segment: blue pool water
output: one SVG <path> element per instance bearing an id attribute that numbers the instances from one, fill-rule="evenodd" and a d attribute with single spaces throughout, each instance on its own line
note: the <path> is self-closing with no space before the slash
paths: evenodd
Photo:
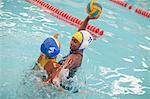
<path id="1" fill-rule="evenodd" d="M 66 23 L 55 18 L 44 12 L 39 8 L 23 0 L 2 0 L 0 3 L 0 98 L 3 99 L 69 99 L 150 99 L 150 19 L 146 18 L 124 8 L 118 5 L 107 0 L 99 0 L 103 6 L 103 12 L 100 18 L 96 20 L 91 20 L 90 23 L 94 25 L 99 27 L 105 31 L 105 34 L 95 41 L 92 44 L 84 53 L 84 57 L 83 62 L 81 67 L 74 78 L 75 86 L 82 91 L 78 92 L 80 93 L 60 92 L 51 86 L 45 86 L 38 82 L 35 78 L 31 73 L 31 69 L 34 64 L 40 53 L 40 45 L 44 39 L 53 34 L 57 32 L 60 34 L 59 38 L 61 42 L 61 52 L 62 56 L 68 54 L 69 50 L 69 42 L 73 34 L 78 29 Z M 44 0 L 55 6 L 83 20 L 86 16 L 85 8 L 89 0 Z M 139 0 L 135 0 L 135 3 L 129 0 L 125 0 L 134 4 L 134 7 L 139 6 L 149 10 L 150 4 L 149 0 L 141 2 Z"/>

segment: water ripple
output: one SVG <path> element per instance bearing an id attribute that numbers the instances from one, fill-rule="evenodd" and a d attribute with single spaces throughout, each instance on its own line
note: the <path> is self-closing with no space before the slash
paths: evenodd
<path id="1" fill-rule="evenodd" d="M 0 19 L 1 17 L 1 21 L 3 19 L 10 20 L 16 18 L 14 17 L 18 17 L 19 16 L 10 12 L 1 12 Z"/>
<path id="2" fill-rule="evenodd" d="M 109 79 L 111 82 L 110 86 L 112 91 L 111 92 L 113 93 L 109 93 L 109 95 L 114 96 L 114 95 L 125 94 L 143 94 L 146 92 L 142 89 L 144 89 L 144 87 L 138 83 L 142 83 L 142 80 L 133 76 L 124 74 L 119 72 L 119 70 L 124 69 L 126 68 L 118 68 L 114 69 L 114 70 L 110 68 L 100 67 L 100 72 L 101 70 L 100 75 L 102 76 L 106 79 Z M 115 78 L 114 80 L 111 78 Z M 105 82 L 106 84 L 106 81 Z"/>
<path id="3" fill-rule="evenodd" d="M 138 83 L 142 83 L 142 81 L 140 79 L 136 78 L 133 76 L 124 75 L 126 76 L 119 78 L 119 80 L 115 80 L 113 83 L 113 88 L 112 93 L 116 95 L 119 94 L 138 94 L 138 95 L 146 93 L 145 92 L 144 90 L 143 92 L 143 87 Z M 123 84 L 128 84 L 129 87 L 120 86 Z"/>
<path id="4" fill-rule="evenodd" d="M 34 22 L 30 19 L 22 18 L 18 18 L 19 21 L 23 23 L 32 23 Z"/>
<path id="5" fill-rule="evenodd" d="M 139 44 L 139 47 L 145 49 L 146 50 L 150 50 L 150 47 L 149 47 Z"/>
<path id="6" fill-rule="evenodd" d="M 4 2 L 0 2 L 0 9 L 3 8 L 4 5 Z M 1 10 L 0 11 L 1 11 Z"/>
<path id="7" fill-rule="evenodd" d="M 16 26 L 16 23 L 8 22 L 0 22 L 0 27 L 12 27 Z"/>
<path id="8" fill-rule="evenodd" d="M 148 70 L 146 69 L 134 69 L 134 71 L 139 72 L 144 72 Z"/>
<path id="9" fill-rule="evenodd" d="M 150 40 L 150 37 L 146 36 L 145 38 L 146 40 Z"/>
<path id="10" fill-rule="evenodd" d="M 105 17 L 109 19 L 116 19 L 116 17 L 115 17 L 111 15 L 112 16 L 105 14 L 104 15 Z"/>
<path id="11" fill-rule="evenodd" d="M 19 14 L 26 17 L 30 16 L 26 13 L 21 13 Z"/>
<path id="12" fill-rule="evenodd" d="M 50 19 L 47 19 L 43 16 L 35 16 L 34 15 L 33 20 L 41 22 L 53 23 L 56 22 Z"/>
<path id="13" fill-rule="evenodd" d="M 146 63 L 142 61 L 143 62 L 141 62 L 143 67 L 148 68 L 150 67 L 146 64 Z"/>
<path id="14" fill-rule="evenodd" d="M 133 62 L 133 60 L 128 58 L 122 58 L 123 60 L 131 63 Z"/>

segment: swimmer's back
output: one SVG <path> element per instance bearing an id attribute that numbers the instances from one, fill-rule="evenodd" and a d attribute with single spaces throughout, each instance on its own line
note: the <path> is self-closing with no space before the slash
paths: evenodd
<path id="1" fill-rule="evenodd" d="M 49 58 L 47 57 L 43 54 L 41 54 L 40 57 L 39 57 L 37 62 L 33 69 L 36 68 L 40 69 L 44 69 L 45 65 L 48 63 L 56 63 L 56 59 L 54 58 Z M 51 66 L 50 64 L 49 66 Z"/>

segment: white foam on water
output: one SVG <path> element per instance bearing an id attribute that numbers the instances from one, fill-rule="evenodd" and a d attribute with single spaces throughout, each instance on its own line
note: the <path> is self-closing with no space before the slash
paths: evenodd
<path id="1" fill-rule="evenodd" d="M 116 24 L 109 23 L 109 25 L 115 27 L 113 28 L 118 28 L 120 27 Z"/>
<path id="2" fill-rule="evenodd" d="M 146 59 L 144 58 L 141 59 L 144 61 L 146 61 Z"/>
<path id="3" fill-rule="evenodd" d="M 110 75 L 104 78 L 108 79 L 116 77 L 119 77 L 121 75 L 119 74 L 114 74 Z"/>
<path id="4" fill-rule="evenodd" d="M 104 82 L 97 82 L 99 83 L 87 84 L 90 86 L 97 86 L 102 84 Z"/>
<path id="5" fill-rule="evenodd" d="M 90 48 L 90 46 L 87 50 L 91 51 L 91 52 L 101 56 L 102 55 L 98 50 L 97 52 L 94 48 Z"/>
<path id="6" fill-rule="evenodd" d="M 113 70 L 111 68 L 99 67 L 100 71 L 101 71 L 100 74 L 101 76 L 105 76 L 109 73 L 113 73 L 117 74 L 119 70 L 122 70 L 126 68 L 117 68 Z"/>
<path id="7" fill-rule="evenodd" d="M 136 57 L 134 56 L 129 56 L 134 59 Z"/>
<path id="8" fill-rule="evenodd" d="M 106 12 L 112 16 L 112 15 L 116 15 L 117 13 L 109 9 L 105 8 L 105 12 Z M 111 18 L 114 19 L 116 19 L 116 17 Z"/>
<path id="9" fill-rule="evenodd" d="M 114 34 L 110 32 L 106 32 L 105 35 L 112 37 Z"/>
<path id="10" fill-rule="evenodd" d="M 141 80 L 133 76 L 131 76 L 125 75 L 124 77 L 120 77 L 119 80 L 115 80 L 112 85 L 113 85 L 113 89 L 112 92 L 114 95 L 121 94 L 138 94 L 138 95 L 146 93 L 145 92 L 144 90 L 143 92 L 143 88 L 139 83 L 143 82 Z M 122 84 L 126 84 L 124 83 L 129 83 L 128 87 L 124 87 L 120 85 Z"/>
<path id="11" fill-rule="evenodd" d="M 144 37 L 145 39 L 150 40 L 150 37 L 146 37 L 148 36 Z"/>
<path id="12" fill-rule="evenodd" d="M 111 69 L 109 68 L 100 67 L 99 66 L 100 72 L 101 70 L 100 75 L 105 75 L 109 72 L 111 72 Z"/>
<path id="13" fill-rule="evenodd" d="M 25 7 L 23 8 L 30 11 L 34 11 L 32 12 L 39 10 L 37 11 L 42 11 L 42 10 L 33 5 L 34 6 L 27 7 Z"/>
<path id="14" fill-rule="evenodd" d="M 116 19 L 116 17 L 105 14 L 103 15 L 109 19 Z M 113 12 L 109 13 L 112 14 L 113 14 Z"/>
<path id="15" fill-rule="evenodd" d="M 84 3 L 79 2 L 81 3 L 77 2 L 76 2 L 65 0 L 63 0 L 63 3 L 62 0 L 55 0 L 55 4 L 57 1 L 57 3 L 64 4 L 66 6 L 68 6 L 76 8 L 81 8 L 82 7 Z M 76 1 L 78 0 L 74 0 Z"/>
<path id="16" fill-rule="evenodd" d="M 86 75 L 86 80 L 90 79 L 95 75 L 91 74 L 90 75 Z"/>
<path id="17" fill-rule="evenodd" d="M 108 43 L 109 41 L 105 38 L 100 39 L 104 42 Z"/>
<path id="18" fill-rule="evenodd" d="M 43 17 L 44 18 L 40 21 L 44 21 L 48 23 L 53 23 L 53 25 L 58 25 L 55 21 L 48 19 L 47 19 Z"/>
<path id="19" fill-rule="evenodd" d="M 124 25 L 123 29 L 127 31 L 128 31 L 132 30 L 128 27 L 125 27 Z"/>
<path id="20" fill-rule="evenodd" d="M 128 58 L 122 58 L 123 60 L 131 63 L 134 61 Z"/>
<path id="21" fill-rule="evenodd" d="M 0 2 L 0 9 L 3 8 L 4 4 L 4 2 Z M 1 9 L 0 11 L 1 13 Z"/>
<path id="22" fill-rule="evenodd" d="M 144 89 L 143 91 L 144 87 L 138 83 L 142 83 L 142 80 L 131 75 L 127 75 L 119 72 L 119 70 L 124 69 L 126 68 L 118 68 L 114 69 L 102 67 L 99 67 L 101 72 L 100 71 L 100 75 L 104 77 L 105 78 L 104 82 L 105 81 L 104 83 L 106 83 L 106 81 L 110 81 L 113 83 L 110 83 L 108 88 L 106 89 L 110 88 L 111 92 L 105 92 L 105 90 L 104 92 L 108 94 L 106 95 L 113 96 L 121 94 L 136 94 L 140 95 L 145 93 Z M 100 91 L 104 91 L 103 90 L 104 89 L 99 89 Z M 121 85 L 123 84 L 127 86 L 125 86 Z M 142 69 L 138 70 L 141 71 L 142 71 Z M 137 70 L 139 69 L 135 69 L 133 70 Z M 111 79 L 114 78 L 116 79 Z"/>
<path id="23" fill-rule="evenodd" d="M 146 50 L 150 50 L 150 48 L 146 46 L 139 44 L 139 48 L 140 47 Z"/>
<path id="24" fill-rule="evenodd" d="M 67 35 L 71 35 L 71 33 L 69 32 L 63 32 L 67 34 Z"/>
<path id="25" fill-rule="evenodd" d="M 141 62 L 143 67 L 148 68 L 150 67 L 146 64 L 146 63 L 142 61 L 143 62 Z"/>
<path id="26" fill-rule="evenodd" d="M 148 70 L 146 69 L 134 69 L 134 71 L 139 72 L 143 72 Z"/>
<path id="27" fill-rule="evenodd" d="M 12 27 L 16 25 L 16 23 L 8 22 L 0 22 L 0 27 Z"/>
<path id="28" fill-rule="evenodd" d="M 30 16 L 26 13 L 20 13 L 20 15 L 28 17 L 26 16 Z"/>
<path id="29" fill-rule="evenodd" d="M 23 23 L 33 23 L 30 19 L 20 18 L 18 18 L 19 21 Z"/>

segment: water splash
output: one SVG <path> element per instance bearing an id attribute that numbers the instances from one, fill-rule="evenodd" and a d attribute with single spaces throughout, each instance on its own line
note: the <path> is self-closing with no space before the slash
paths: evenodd
<path id="1" fill-rule="evenodd" d="M 145 93 L 144 88 L 140 83 L 142 83 L 142 80 L 131 75 L 127 75 L 123 73 L 120 72 L 120 70 L 123 70 L 127 68 L 116 68 L 114 69 L 108 68 L 101 66 L 99 68 L 100 72 L 99 73 L 100 77 L 96 78 L 94 76 L 96 75 L 92 75 L 92 74 L 87 77 L 88 81 L 89 79 L 90 81 L 88 85 L 88 90 L 94 91 L 98 93 L 105 94 L 109 96 L 114 96 L 122 94 L 135 94 L 140 95 Z M 92 83 L 93 82 L 95 83 Z"/>
<path id="2" fill-rule="evenodd" d="M 136 94 L 141 95 L 139 94 L 144 94 L 145 92 L 143 89 L 142 85 L 138 84 L 143 82 L 139 79 L 133 76 L 124 75 L 124 77 L 120 77 L 119 80 L 115 80 L 112 84 L 112 89 L 113 87 L 112 92 L 114 95 L 123 94 Z M 124 84 L 126 84 L 127 87 L 121 86 Z"/>

